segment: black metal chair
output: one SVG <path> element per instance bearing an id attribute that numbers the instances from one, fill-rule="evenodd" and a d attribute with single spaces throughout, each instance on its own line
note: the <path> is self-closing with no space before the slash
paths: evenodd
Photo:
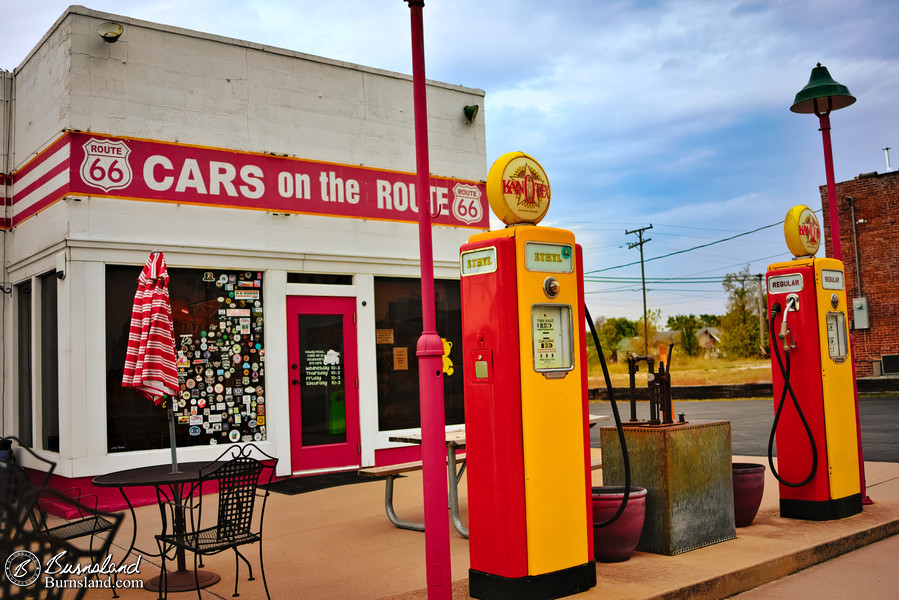
<path id="1" fill-rule="evenodd" d="M 251 564 L 238 548 L 243 545 L 258 543 L 260 567 L 266 596 L 270 599 L 264 568 L 262 548 L 264 510 L 269 493 L 267 486 L 271 483 L 278 459 L 267 454 L 253 444 L 231 446 L 213 462 L 201 469 L 199 479 L 184 496 L 182 504 L 169 503 L 168 514 L 164 513 L 163 531 L 168 529 L 168 518 L 173 523 L 173 531 L 155 536 L 163 559 L 160 586 L 166 594 L 166 552 L 178 548 L 194 553 L 194 571 L 198 566 L 198 556 L 217 554 L 230 549 L 235 551 L 235 587 L 233 596 L 238 596 L 239 564 L 238 558 L 242 559 L 249 569 L 249 581 L 254 580 Z M 217 485 L 218 494 L 203 495 L 203 490 L 210 491 Z M 185 523 L 182 531 L 178 532 L 178 521 Z"/>
<path id="2" fill-rule="evenodd" d="M 75 598 L 80 600 L 89 587 L 89 579 L 95 575 L 89 567 L 101 564 L 108 555 L 115 535 L 123 519 L 123 515 L 104 512 L 86 505 L 60 492 L 44 487 L 56 464 L 37 456 L 50 465 L 48 472 L 38 484 L 31 483 L 15 459 L 11 444 L 14 439 L 4 438 L 0 442 L 0 563 L 5 568 L 0 579 L 0 597 L 5 599 L 34 598 L 62 598 L 64 590 L 71 589 L 65 584 L 73 577 L 85 577 L 84 581 L 75 583 Z M 54 527 L 47 527 L 46 515 L 41 508 L 41 502 L 51 502 L 80 516 L 77 520 Z M 108 534 L 95 544 L 94 534 L 101 532 Z M 83 539 L 90 535 L 90 543 L 85 546 Z M 48 576 L 54 585 L 48 585 Z M 41 574 L 49 566 L 50 570 Z"/>
<path id="3" fill-rule="evenodd" d="M 37 495 L 26 514 L 34 530 L 42 530 L 47 536 L 68 542 L 88 535 L 92 538 L 98 534 L 113 530 L 113 522 L 103 516 L 102 511 L 96 510 L 96 496 L 82 494 L 78 487 L 64 490 L 52 490 L 47 487 L 56 464 L 35 453 L 32 449 L 21 444 L 17 438 L 12 436 L 0 439 L 0 461 L 4 461 L 4 470 L 3 481 L 11 486 L 12 490 L 30 483 L 25 471 L 18 462 L 11 442 L 16 442 L 20 452 L 26 452 L 39 461 L 47 465 L 47 469 L 33 487 L 37 491 Z M 48 526 L 48 514 L 45 507 L 56 506 L 58 512 L 76 514 L 75 518 L 54 526 Z M 94 506 L 88 513 L 78 509 L 78 505 L 86 505 L 88 498 L 93 498 Z M 70 504 L 69 499 L 75 502 Z"/>

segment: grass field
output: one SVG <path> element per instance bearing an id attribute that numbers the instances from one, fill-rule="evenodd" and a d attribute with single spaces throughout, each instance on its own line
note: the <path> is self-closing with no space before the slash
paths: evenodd
<path id="1" fill-rule="evenodd" d="M 690 385 L 720 385 L 771 382 L 771 368 L 769 359 L 740 359 L 736 360 L 693 358 L 675 354 L 672 363 L 671 380 L 673 386 Z M 626 362 L 608 364 L 614 388 L 629 386 L 628 368 Z M 599 361 L 590 365 L 588 374 L 590 388 L 604 386 L 604 380 Z M 647 365 L 642 362 L 636 377 L 637 386 L 646 386 Z"/>

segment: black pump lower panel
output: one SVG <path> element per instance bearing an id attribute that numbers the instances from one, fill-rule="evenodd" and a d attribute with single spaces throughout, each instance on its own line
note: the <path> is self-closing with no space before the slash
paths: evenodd
<path id="1" fill-rule="evenodd" d="M 469 595 L 480 600 L 550 600 L 584 592 L 596 585 L 596 565 L 594 560 L 582 565 L 544 574 L 514 578 L 510 578 L 470 569 L 469 574 Z"/>
<path id="2" fill-rule="evenodd" d="M 844 518 L 862 512 L 862 498 L 860 493 L 842 498 L 825 501 L 816 501 L 785 499 L 780 499 L 780 511 L 781 517 L 818 521 L 823 521 Z"/>

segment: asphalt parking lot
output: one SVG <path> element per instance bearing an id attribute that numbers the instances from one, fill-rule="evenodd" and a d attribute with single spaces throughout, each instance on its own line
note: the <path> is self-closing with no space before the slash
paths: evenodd
<path id="1" fill-rule="evenodd" d="M 743 400 L 673 401 L 673 410 L 676 415 L 683 413 L 687 421 L 731 421 L 732 451 L 733 455 L 767 456 L 767 446 L 775 411 L 773 399 Z M 878 462 L 899 462 L 899 394 L 886 396 L 864 397 L 859 398 L 859 410 L 861 417 L 862 445 L 864 460 Z M 590 409 L 591 414 L 613 415 L 610 402 L 592 402 Z M 637 402 L 637 417 L 644 420 L 650 415 L 648 402 Z M 624 421 L 630 416 L 628 400 L 618 400 L 618 407 Z M 591 433 L 591 446 L 600 447 L 599 430 L 595 427 Z M 602 426 L 614 425 L 614 421 L 603 421 Z"/>

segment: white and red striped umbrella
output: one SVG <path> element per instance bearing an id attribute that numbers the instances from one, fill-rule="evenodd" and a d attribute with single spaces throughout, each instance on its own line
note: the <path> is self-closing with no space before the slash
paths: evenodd
<path id="1" fill-rule="evenodd" d="M 138 287 L 134 300 L 122 386 L 134 388 L 157 405 L 161 403 L 164 395 L 172 397 L 178 394 L 179 387 L 171 308 L 168 287 L 169 278 L 163 253 L 152 252 L 138 280 Z"/>

